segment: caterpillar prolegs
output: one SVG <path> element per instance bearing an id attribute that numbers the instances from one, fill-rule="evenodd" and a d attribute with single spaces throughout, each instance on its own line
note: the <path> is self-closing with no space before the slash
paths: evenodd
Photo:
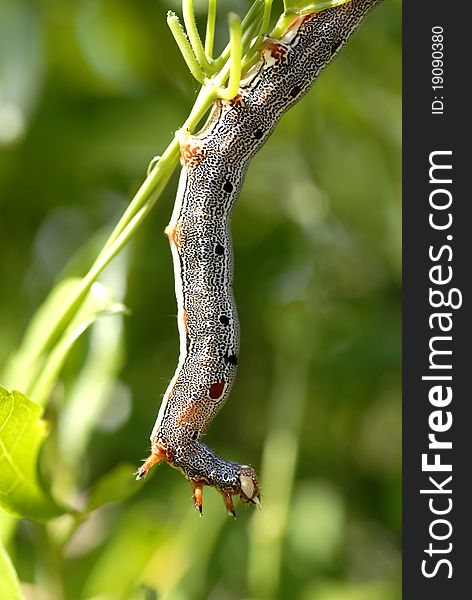
<path id="1" fill-rule="evenodd" d="M 228 513 L 234 515 L 233 495 L 239 495 L 242 501 L 259 505 L 260 491 L 257 475 L 252 467 L 223 459 L 200 440 L 229 395 L 236 373 L 239 349 L 239 323 L 232 290 L 233 268 L 230 221 L 250 160 L 270 136 L 282 115 L 302 97 L 348 39 L 366 14 L 379 0 L 353 0 L 345 4 L 320 12 L 297 17 L 279 39 L 266 38 L 261 47 L 259 62 L 246 73 L 234 98 L 228 101 L 216 100 L 206 124 L 197 135 L 180 134 L 182 169 L 173 214 L 166 230 L 171 246 L 174 268 L 180 342 L 180 357 L 174 376 L 165 393 L 151 437 L 152 453 L 138 471 L 137 478 L 143 477 L 156 462 L 165 461 L 182 472 L 193 486 L 195 507 L 202 511 L 202 490 L 204 486 L 213 486 L 222 494 Z"/>

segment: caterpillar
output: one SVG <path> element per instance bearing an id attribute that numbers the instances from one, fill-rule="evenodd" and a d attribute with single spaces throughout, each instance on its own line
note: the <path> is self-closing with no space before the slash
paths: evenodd
<path id="1" fill-rule="evenodd" d="M 155 463 L 165 461 L 182 472 L 192 485 L 195 506 L 202 513 L 202 491 L 204 486 L 214 486 L 222 495 L 228 514 L 235 516 L 233 496 L 238 494 L 243 502 L 260 506 L 260 488 L 257 475 L 253 467 L 224 459 L 202 442 L 202 437 L 228 397 L 236 374 L 239 350 L 239 322 L 233 294 L 233 257 L 230 226 L 231 218 L 250 161 L 272 133 L 282 115 L 306 93 L 323 69 L 341 49 L 366 14 L 379 0 L 353 0 L 348 3 L 316 13 L 296 17 L 279 39 L 266 38 L 262 44 L 259 61 L 246 73 L 234 98 L 230 100 L 216 99 L 206 123 L 198 134 L 179 133 L 182 168 L 174 207 L 170 222 L 165 231 L 169 239 L 173 259 L 180 345 L 180 355 L 175 373 L 165 393 L 151 436 L 151 453 L 136 474 L 138 479 L 144 476 Z"/>

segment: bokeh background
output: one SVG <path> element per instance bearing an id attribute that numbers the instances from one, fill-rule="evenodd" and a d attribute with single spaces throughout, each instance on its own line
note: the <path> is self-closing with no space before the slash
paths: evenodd
<path id="1" fill-rule="evenodd" d="M 105 504 L 79 523 L 66 516 L 44 526 L 0 516 L 0 531 L 7 543 L 28 598 L 41 600 L 110 599 L 209 599 L 392 600 L 400 597 L 401 497 L 400 427 L 401 269 L 400 159 L 401 143 L 401 6 L 398 0 L 388 0 L 370 15 L 356 36 L 306 97 L 284 117 L 273 137 L 253 161 L 234 217 L 235 291 L 242 328 L 242 346 L 238 376 L 232 396 L 207 435 L 207 442 L 224 456 L 256 466 L 262 477 L 262 514 L 236 503 L 237 521 L 228 518 L 215 490 L 205 490 L 203 519 L 194 513 L 190 487 L 178 473 L 162 465 L 141 485 L 133 482 L 132 473 L 148 453 L 148 440 L 164 390 L 176 367 L 178 348 L 171 256 L 163 230 L 170 217 L 178 173 L 126 250 L 108 268 L 101 279 L 130 310 L 130 315 L 102 318 L 75 346 L 46 412 L 51 433 L 42 455 L 43 476 L 52 483 L 55 495 L 83 508 L 90 496 L 115 485 L 123 499 Z M 148 162 L 165 148 L 191 108 L 196 89 L 165 24 L 167 9 L 180 10 L 175 0 L 0 0 L 0 367 L 18 346 L 29 320 L 54 284 L 65 275 L 82 275 L 145 176 Z M 230 9 L 244 14 L 248 5 L 241 0 L 219 2 L 220 16 Z M 220 18 L 217 41 L 222 45 L 226 37 L 225 18 Z M 196 5 L 203 24 L 204 4 Z"/>

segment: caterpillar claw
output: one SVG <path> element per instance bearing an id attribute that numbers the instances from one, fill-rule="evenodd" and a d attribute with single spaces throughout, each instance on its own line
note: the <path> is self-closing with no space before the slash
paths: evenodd
<path id="1" fill-rule="evenodd" d="M 193 493 L 194 505 L 196 509 L 198 509 L 200 516 L 202 516 L 203 491 L 203 483 L 193 481 L 192 483 Z"/>
<path id="2" fill-rule="evenodd" d="M 233 500 L 231 492 L 221 490 L 221 493 L 228 515 L 234 517 L 232 518 L 236 518 L 236 514 L 235 512 Z"/>
<path id="3" fill-rule="evenodd" d="M 166 453 L 161 448 L 157 447 L 152 449 L 150 456 L 146 459 L 135 475 L 136 480 L 139 480 L 146 476 L 151 467 L 162 460 L 166 460 Z"/>

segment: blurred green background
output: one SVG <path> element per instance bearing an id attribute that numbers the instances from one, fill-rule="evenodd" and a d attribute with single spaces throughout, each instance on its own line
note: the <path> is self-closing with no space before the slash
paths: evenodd
<path id="1" fill-rule="evenodd" d="M 130 315 L 103 318 L 79 341 L 66 365 L 47 412 L 51 434 L 42 455 L 42 471 L 57 496 L 82 509 L 88 500 L 117 487 L 116 501 L 105 504 L 80 523 L 66 515 L 44 526 L 0 515 L 0 526 L 28 598 L 41 600 L 110 599 L 208 599 L 393 600 L 400 597 L 401 473 L 400 451 L 401 267 L 400 162 L 401 142 L 401 6 L 398 0 L 388 0 L 370 15 L 352 41 L 304 99 L 284 117 L 273 137 L 253 161 L 234 217 L 235 291 L 243 333 L 239 372 L 231 398 L 205 440 L 223 456 L 253 465 L 261 473 L 263 513 L 236 503 L 237 521 L 228 518 L 217 492 L 205 489 L 203 519 L 194 514 L 190 487 L 176 471 L 162 465 L 140 486 L 131 474 L 148 452 L 150 432 L 164 391 L 177 363 L 178 343 L 170 250 L 162 231 L 170 218 L 178 173 L 130 245 L 106 271 L 101 279 L 130 310 Z M 165 25 L 167 9 L 180 10 L 176 0 L 0 0 L 0 235 L 2 239 L 0 313 L 0 367 L 19 344 L 28 322 L 55 282 L 65 275 L 82 275 L 145 176 L 150 158 L 163 151 L 191 108 L 197 90 Z M 226 11 L 246 12 L 248 5 L 241 0 L 219 2 L 218 45 L 226 43 Z M 204 2 L 196 6 L 204 24 Z"/>

